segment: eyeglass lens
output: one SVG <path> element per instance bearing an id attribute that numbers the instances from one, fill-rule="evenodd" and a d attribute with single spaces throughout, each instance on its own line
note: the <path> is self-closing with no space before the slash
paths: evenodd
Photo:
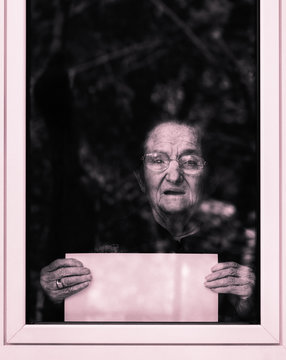
<path id="1" fill-rule="evenodd" d="M 169 166 L 171 160 L 166 153 L 151 153 L 144 155 L 144 159 L 146 167 L 153 171 L 162 171 L 166 170 Z M 182 156 L 176 160 L 178 163 L 180 168 L 184 170 L 187 173 L 192 173 L 201 171 L 204 166 L 204 160 L 200 157 L 196 155 L 191 154 L 187 154 Z"/>

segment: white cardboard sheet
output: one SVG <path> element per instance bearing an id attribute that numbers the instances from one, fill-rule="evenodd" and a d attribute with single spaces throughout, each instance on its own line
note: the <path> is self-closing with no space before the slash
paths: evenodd
<path id="1" fill-rule="evenodd" d="M 217 254 L 158 254 L 92 253 L 82 254 L 66 254 L 66 258 L 75 258 L 82 262 L 92 273 L 93 279 L 88 287 L 82 291 L 69 297 L 65 301 L 65 321 L 144 322 L 218 322 L 218 295 L 204 286 L 205 276 L 209 274 L 211 269 L 218 261 Z"/>

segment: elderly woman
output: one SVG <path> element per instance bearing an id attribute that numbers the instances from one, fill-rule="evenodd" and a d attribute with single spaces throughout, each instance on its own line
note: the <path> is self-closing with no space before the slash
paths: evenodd
<path id="1" fill-rule="evenodd" d="M 150 252 L 154 251 L 187 253 L 200 252 L 219 252 L 219 263 L 214 265 L 206 276 L 204 285 L 216 293 L 225 294 L 235 310 L 236 315 L 229 320 L 252 319 L 255 282 L 255 276 L 251 267 L 240 264 L 234 261 L 225 261 L 225 259 L 232 260 L 220 253 L 222 246 L 208 248 L 207 235 L 203 233 L 197 215 L 202 197 L 202 184 L 205 178 L 206 164 L 202 153 L 200 131 L 195 127 L 174 121 L 161 123 L 153 128 L 147 135 L 144 145 L 143 168 L 136 174 L 141 188 L 148 200 L 156 228 L 155 235 L 145 235 L 149 238 L 141 244 L 137 243 L 135 238 L 131 246 L 126 240 L 126 235 L 119 237 L 120 225 L 117 229 L 116 238 L 117 243 L 111 245 L 111 251 L 128 252 Z M 48 297 L 55 303 L 61 303 L 65 298 L 74 294 L 87 287 L 92 279 L 92 275 L 88 269 L 76 259 L 57 259 L 41 271 L 41 285 Z M 167 240 L 155 249 L 156 235 L 162 235 Z M 95 250 L 100 252 L 104 247 Z M 129 221 L 134 221 L 131 217 Z"/>

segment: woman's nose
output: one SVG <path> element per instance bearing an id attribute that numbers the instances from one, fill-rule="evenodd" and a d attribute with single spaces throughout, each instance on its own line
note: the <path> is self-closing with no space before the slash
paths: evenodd
<path id="1" fill-rule="evenodd" d="M 176 183 L 181 182 L 183 178 L 182 175 L 181 170 L 177 161 L 175 160 L 171 160 L 168 167 L 167 172 L 166 178 L 169 182 Z"/>

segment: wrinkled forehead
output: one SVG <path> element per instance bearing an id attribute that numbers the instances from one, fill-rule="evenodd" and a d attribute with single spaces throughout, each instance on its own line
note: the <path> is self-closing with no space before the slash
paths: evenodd
<path id="1" fill-rule="evenodd" d="M 181 148 L 188 147 L 199 152 L 201 150 L 199 137 L 198 132 L 195 128 L 184 125 L 172 123 L 164 123 L 154 128 L 149 134 L 146 140 L 145 145 L 145 151 L 151 151 L 158 150 L 157 147 L 164 143 L 176 148 Z"/>

